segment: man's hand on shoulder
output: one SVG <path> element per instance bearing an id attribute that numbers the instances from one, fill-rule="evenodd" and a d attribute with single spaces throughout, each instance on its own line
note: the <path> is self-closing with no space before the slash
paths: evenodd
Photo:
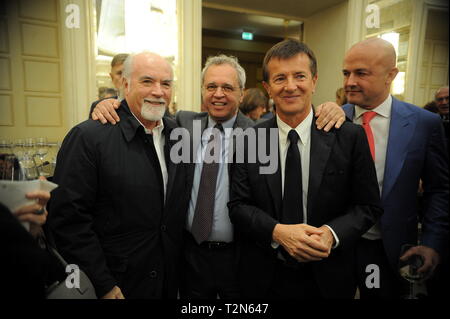
<path id="1" fill-rule="evenodd" d="M 101 101 L 97 104 L 92 112 L 91 117 L 94 121 L 99 121 L 103 124 L 109 122 L 113 125 L 120 121 L 120 119 L 116 111 L 120 106 L 120 102 L 118 99 L 114 99 L 105 99 Z"/>
<path id="2" fill-rule="evenodd" d="M 326 102 L 319 105 L 315 110 L 315 116 L 317 117 L 316 124 L 319 129 L 324 129 L 327 133 L 333 126 L 338 129 L 344 123 L 346 118 L 345 113 L 340 106 L 333 102 Z"/>

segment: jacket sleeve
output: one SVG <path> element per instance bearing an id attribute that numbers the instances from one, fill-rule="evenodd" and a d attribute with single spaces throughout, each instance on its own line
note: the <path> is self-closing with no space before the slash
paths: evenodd
<path id="1" fill-rule="evenodd" d="M 421 177 L 423 184 L 423 198 L 424 208 L 423 206 L 422 236 L 421 240 L 423 245 L 430 247 L 434 249 L 441 254 L 445 251 L 448 242 L 449 230 L 449 176 L 448 165 L 449 161 L 448 156 L 447 144 L 440 118 L 436 117 L 429 121 L 431 133 L 428 139 L 427 149 L 425 153 L 425 159 L 423 171 Z"/>
<path id="2" fill-rule="evenodd" d="M 256 164 L 248 164 L 246 159 L 243 163 L 235 163 L 231 166 L 230 195 L 230 200 L 228 204 L 230 220 L 239 233 L 249 237 L 256 241 L 259 245 L 264 246 L 270 245 L 272 241 L 272 236 L 273 230 L 278 221 L 258 207 L 253 196 L 249 176 L 252 165 L 257 166 Z"/>
<path id="3" fill-rule="evenodd" d="M 108 292 L 116 285 L 116 281 L 108 270 L 102 248 L 96 233 L 94 232 L 93 225 L 95 215 L 94 208 L 97 193 L 98 181 L 98 158 L 94 141 L 95 137 L 88 134 L 86 129 L 79 126 L 72 129 L 65 138 L 59 152 L 53 181 L 59 185 L 51 194 L 51 198 L 48 222 L 58 250 L 69 263 L 77 264 L 80 268 L 84 270 L 93 283 L 98 297 L 101 297 Z"/>
<path id="4" fill-rule="evenodd" d="M 339 239 L 340 246 L 344 246 L 348 243 L 353 242 L 359 238 L 375 224 L 381 216 L 383 211 L 381 207 L 380 196 L 375 167 L 373 162 L 365 133 L 362 127 L 355 127 L 357 132 L 354 141 L 352 153 L 352 167 L 350 179 L 351 185 L 350 194 L 351 198 L 350 203 L 342 215 L 325 223 L 333 229 Z"/>

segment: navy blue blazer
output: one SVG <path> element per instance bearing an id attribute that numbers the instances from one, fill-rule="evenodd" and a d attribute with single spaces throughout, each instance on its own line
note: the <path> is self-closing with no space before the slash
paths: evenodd
<path id="1" fill-rule="evenodd" d="M 424 199 L 421 244 L 432 248 L 442 254 L 446 248 L 449 224 L 449 200 L 448 155 L 443 128 L 439 116 L 414 105 L 393 98 L 383 185 L 381 196 L 384 213 L 381 218 L 381 230 L 386 254 L 392 266 L 397 267 L 401 244 L 417 242 L 418 209 L 416 197 L 420 178 L 423 183 Z M 346 104 L 343 108 L 348 118 L 354 119 L 354 105 Z"/>

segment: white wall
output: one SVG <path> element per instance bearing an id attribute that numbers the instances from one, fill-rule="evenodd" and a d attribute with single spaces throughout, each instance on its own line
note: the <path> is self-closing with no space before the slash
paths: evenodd
<path id="1" fill-rule="evenodd" d="M 318 84 L 316 88 L 316 92 L 313 98 L 313 102 L 315 106 L 326 101 L 335 101 L 335 93 L 338 88 L 342 86 L 343 81 L 342 72 L 342 63 L 345 53 L 347 18 L 347 11 L 348 5 L 345 1 L 344 3 L 334 6 L 330 8 L 310 17 L 305 23 L 305 42 L 314 52 L 316 56 L 318 64 Z"/>

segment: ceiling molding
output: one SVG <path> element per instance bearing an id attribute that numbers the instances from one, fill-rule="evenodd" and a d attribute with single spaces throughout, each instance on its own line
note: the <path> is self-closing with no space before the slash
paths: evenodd
<path id="1" fill-rule="evenodd" d="M 241 13 L 272 17 L 277 18 L 292 20 L 303 21 L 307 20 L 306 18 L 302 17 L 294 16 L 290 16 L 281 14 L 277 14 L 272 12 L 268 12 L 262 11 L 243 8 L 232 6 L 218 4 L 205 1 L 203 1 L 202 4 L 203 7 L 221 10 L 234 12 Z"/>

